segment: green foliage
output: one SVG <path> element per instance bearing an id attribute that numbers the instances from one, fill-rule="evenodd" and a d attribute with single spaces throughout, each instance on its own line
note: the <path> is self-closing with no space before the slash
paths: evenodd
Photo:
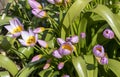
<path id="1" fill-rule="evenodd" d="M 69 2 L 70 0 L 63 0 L 63 2 L 59 4 L 51 4 L 45 0 L 35 0 L 42 5 L 42 9 L 38 8 L 42 11 L 45 11 L 47 15 L 45 18 L 41 18 L 37 17 L 31 12 L 33 9 L 28 2 L 30 0 L 9 0 L 9 2 L 5 8 L 2 11 L 0 15 L 0 67 L 1 65 L 0 72 L 0 77 L 5 77 L 9 76 L 18 77 L 61 77 L 66 74 L 70 75 L 70 77 L 120 77 L 119 69 L 120 65 L 120 31 L 120 0 L 72 0 Z M 45 40 L 49 47 L 45 47 L 41 45 L 36 41 L 34 46 L 26 46 L 22 45 L 19 40 L 23 38 L 23 36 L 25 35 L 14 38 L 8 36 L 13 33 L 14 33 L 15 28 L 12 32 L 6 30 L 5 26 L 11 24 L 9 21 L 15 17 L 18 18 L 20 21 L 24 26 L 24 31 L 28 31 L 28 29 L 30 29 L 35 30 L 33 29 L 44 27 L 43 32 L 41 29 L 41 33 L 37 33 L 38 37 L 37 40 Z M 103 46 L 105 51 L 105 55 L 108 59 L 108 64 L 102 65 L 99 60 L 98 57 L 94 56 L 93 51 L 93 47 L 97 44 L 99 44 Z M 57 41 L 58 42 L 57 38 L 61 38 L 67 42 L 66 38 L 71 37 L 76 35 L 79 39 L 79 43 L 72 43 L 71 41 L 72 47 L 71 49 L 70 46 L 62 46 L 62 44 L 58 44 Z M 54 49 L 60 51 L 60 48 L 66 49 L 70 50 L 71 54 L 67 55 L 63 55 L 61 54 L 64 54 L 59 52 L 59 54 L 63 56 L 61 57 L 63 58 L 57 58 L 53 56 Z M 112 39 L 108 39 L 103 36 L 103 31 L 108 28 L 112 30 L 115 34 L 114 38 Z M 24 39 L 23 43 L 24 45 L 24 41 L 28 44 L 37 39 L 32 39 L 28 37 L 30 36 L 25 36 Z M 60 62 L 64 62 L 64 67 L 60 70 L 59 71 L 58 66 Z M 86 37 L 82 38 L 80 34 L 84 32 L 86 35 Z M 32 60 L 35 59 L 34 63 Z M 72 50 L 73 47 L 73 51 L 71 51 Z M 46 67 L 46 69 L 43 68 Z"/>
<path id="2" fill-rule="evenodd" d="M 0 60 L 1 58 L 0 62 L 0 66 L 4 68 L 10 72 L 12 76 L 15 76 L 17 74 L 18 70 L 18 69 L 15 63 L 7 57 L 2 55 L 0 55 Z M 14 70 L 13 71 L 13 69 L 14 69 Z"/>

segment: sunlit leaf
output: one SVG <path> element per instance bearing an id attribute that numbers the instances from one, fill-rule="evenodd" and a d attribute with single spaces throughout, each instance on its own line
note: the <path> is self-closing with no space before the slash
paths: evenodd
<path id="1" fill-rule="evenodd" d="M 39 76 L 42 77 L 51 77 L 52 73 L 53 73 L 53 69 L 51 68 L 50 68 L 40 71 Z"/>
<path id="2" fill-rule="evenodd" d="M 108 66 L 108 68 L 114 72 L 117 77 L 120 77 L 120 72 L 119 68 L 120 66 L 120 62 L 116 60 L 112 59 L 109 59 Z"/>
<path id="3" fill-rule="evenodd" d="M 95 61 L 93 55 L 84 55 L 85 60 L 87 64 L 87 73 L 88 77 L 97 77 L 98 73 L 98 68 L 95 66 L 97 66 L 95 62 L 93 61 Z"/>
<path id="4" fill-rule="evenodd" d="M 118 39 L 120 40 L 120 25 L 119 27 L 120 23 L 119 20 L 112 12 L 107 6 L 103 5 L 98 5 L 95 9 L 91 10 L 96 13 L 105 19 L 108 23 L 115 33 Z"/>
<path id="5" fill-rule="evenodd" d="M 20 52 L 20 57 L 23 58 L 27 58 L 28 59 L 32 54 L 33 56 L 34 50 L 32 47 L 22 47 L 17 50 Z"/>
<path id="6" fill-rule="evenodd" d="M 6 16 L 3 20 L 2 18 L 1 20 L 2 16 L 0 16 L 0 25 L 9 24 L 9 20 L 13 19 L 11 18 L 13 17 L 10 17 Z"/>
<path id="7" fill-rule="evenodd" d="M 63 19 L 63 24 L 64 24 L 66 28 L 70 28 L 69 27 L 74 20 L 79 14 L 80 16 L 80 13 L 91 0 L 76 0 L 74 4 L 73 2 L 73 4 L 70 8 L 65 16 L 64 21 Z"/>
<path id="8" fill-rule="evenodd" d="M 79 77 L 87 77 L 87 70 L 85 60 L 81 57 L 80 56 L 76 57 L 73 56 L 72 61 L 73 64 L 77 73 Z"/>
<path id="9" fill-rule="evenodd" d="M 15 63 L 7 57 L 0 54 L 0 66 L 4 68 L 10 72 L 11 74 L 11 75 L 15 76 L 18 71 L 18 69 Z"/>
<path id="10" fill-rule="evenodd" d="M 30 63 L 20 70 L 20 72 L 15 76 L 18 77 L 26 77 L 30 76 L 31 73 L 39 67 L 41 67 L 41 63 L 42 63 L 46 60 L 44 59 L 39 59 L 41 60 L 31 63 Z M 39 65 L 40 66 L 37 65 L 38 63 Z"/>
<path id="11" fill-rule="evenodd" d="M 0 73 L 0 77 L 10 77 L 10 75 L 8 71 L 1 71 Z"/>

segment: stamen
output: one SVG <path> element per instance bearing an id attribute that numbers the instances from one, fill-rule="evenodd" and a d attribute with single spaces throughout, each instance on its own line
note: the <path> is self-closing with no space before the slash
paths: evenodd
<path id="1" fill-rule="evenodd" d="M 16 29 L 15 27 L 11 33 L 13 34 L 19 32 L 21 32 L 23 30 L 22 26 L 17 26 Z"/>
<path id="2" fill-rule="evenodd" d="M 62 49 L 66 49 L 72 51 L 73 49 L 71 45 L 67 44 L 66 44 L 62 46 Z"/>
<path id="3" fill-rule="evenodd" d="M 36 42 L 35 37 L 33 36 L 29 36 L 29 37 L 26 42 L 28 45 L 29 45 Z"/>
<path id="4" fill-rule="evenodd" d="M 102 52 L 102 49 L 100 48 L 97 48 L 95 49 L 99 51 Z"/>

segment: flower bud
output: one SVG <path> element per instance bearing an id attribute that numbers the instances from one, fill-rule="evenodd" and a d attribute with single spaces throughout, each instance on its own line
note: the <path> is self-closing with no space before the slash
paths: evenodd
<path id="1" fill-rule="evenodd" d="M 104 50 L 103 46 L 102 46 L 98 44 L 99 45 L 95 45 L 93 49 L 93 54 L 97 57 L 103 57 L 105 53 L 104 54 Z"/>
<path id="2" fill-rule="evenodd" d="M 101 64 L 103 65 L 108 64 L 108 58 L 105 56 L 101 58 L 100 63 Z"/>
<path id="3" fill-rule="evenodd" d="M 43 27 L 39 27 L 33 30 L 34 33 L 39 33 L 44 31 L 46 29 Z"/>
<path id="4" fill-rule="evenodd" d="M 32 58 L 31 62 L 34 62 L 38 60 L 43 56 L 40 54 L 41 55 L 37 55 Z"/>
<path id="5" fill-rule="evenodd" d="M 55 1 L 53 0 L 47 0 L 49 3 L 54 4 L 55 4 Z"/>
<path id="6" fill-rule="evenodd" d="M 87 35 L 83 32 L 81 32 L 80 35 L 81 38 L 85 38 L 86 36 Z"/>
<path id="7" fill-rule="evenodd" d="M 110 29 L 105 29 L 103 33 L 103 36 L 108 39 L 113 39 L 114 37 L 114 32 Z"/>
<path id="8" fill-rule="evenodd" d="M 64 62 L 60 62 L 58 65 L 58 69 L 61 70 L 64 66 Z"/>
<path id="9" fill-rule="evenodd" d="M 46 11 L 45 11 L 38 9 L 33 9 L 32 12 L 32 14 L 39 18 L 43 18 L 48 16 L 47 15 Z"/>

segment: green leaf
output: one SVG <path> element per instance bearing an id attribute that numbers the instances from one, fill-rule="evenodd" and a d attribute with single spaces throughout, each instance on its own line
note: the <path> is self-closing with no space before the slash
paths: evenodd
<path id="1" fill-rule="evenodd" d="M 112 59 L 109 59 L 108 66 L 108 68 L 114 72 L 117 77 L 120 77 L 120 69 L 119 71 L 120 66 L 120 62 L 116 60 Z"/>
<path id="2" fill-rule="evenodd" d="M 0 66 L 4 68 L 10 72 L 13 77 L 15 76 L 18 71 L 16 64 L 11 60 L 7 57 L 0 54 Z"/>
<path id="3" fill-rule="evenodd" d="M 77 73 L 79 77 L 87 77 L 87 70 L 85 60 L 83 60 L 83 58 L 79 56 L 78 57 L 74 57 L 73 55 L 72 62 L 73 64 Z"/>
<path id="4" fill-rule="evenodd" d="M 87 64 L 87 73 L 88 77 L 97 77 L 98 73 L 98 68 L 96 67 L 97 65 L 97 61 L 95 64 L 93 55 L 84 55 L 85 60 Z"/>
<path id="5" fill-rule="evenodd" d="M 4 71 L 0 72 L 0 77 L 10 77 L 10 75 L 8 71 Z"/>
<path id="6" fill-rule="evenodd" d="M 112 29 L 115 33 L 117 37 L 119 40 L 120 42 L 120 23 L 118 18 L 112 13 L 111 9 L 110 9 L 104 5 L 98 5 L 95 9 L 91 10 L 96 13 L 105 19 L 108 23 Z"/>
<path id="7" fill-rule="evenodd" d="M 12 17 L 10 17 L 6 16 L 3 20 L 2 18 L 1 20 L 2 16 L 0 16 L 0 25 L 8 24 L 10 22 L 8 21 L 12 19 Z"/>
<path id="8" fill-rule="evenodd" d="M 1 35 L 2 39 L 0 43 L 0 48 L 4 49 L 5 50 L 9 50 L 11 47 L 11 45 L 9 41 L 8 42 L 8 38 L 3 36 L 3 38 Z"/>
<path id="9" fill-rule="evenodd" d="M 35 62 L 30 63 L 24 67 L 24 68 L 20 70 L 20 72 L 16 75 L 16 77 L 27 77 L 35 70 L 39 67 L 39 68 L 42 67 L 42 63 L 46 60 L 43 58 L 38 61 L 35 61 Z M 39 63 L 39 64 L 38 64 Z M 38 64 L 38 65 L 37 64 Z"/>
<path id="10" fill-rule="evenodd" d="M 25 58 L 29 59 L 30 56 L 34 53 L 34 49 L 31 47 L 25 48 L 27 47 L 22 47 L 17 50 L 21 53 L 20 56 L 21 58 Z"/>
<path id="11" fill-rule="evenodd" d="M 76 17 L 80 15 L 80 13 L 91 0 L 76 0 L 70 8 L 65 16 L 64 20 L 63 21 L 64 26 L 67 28 L 69 28 L 69 27 L 72 23 Z"/>
<path id="12" fill-rule="evenodd" d="M 40 71 L 39 76 L 42 77 L 51 77 L 52 74 L 54 70 L 51 68 L 50 68 Z"/>

